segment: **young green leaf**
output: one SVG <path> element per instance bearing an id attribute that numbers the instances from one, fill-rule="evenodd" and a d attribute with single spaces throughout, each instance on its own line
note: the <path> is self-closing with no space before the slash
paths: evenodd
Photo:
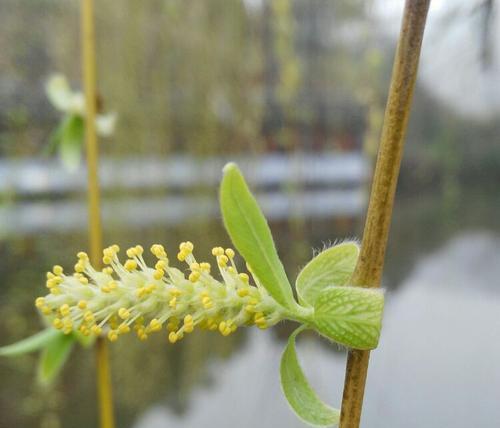
<path id="1" fill-rule="evenodd" d="M 63 366 L 69 356 L 70 353 L 75 342 L 73 335 L 69 335 L 59 334 L 57 337 L 48 343 L 43 352 L 39 361 L 38 374 L 38 379 L 41 383 L 46 385 L 51 383 L 55 378 Z"/>
<path id="2" fill-rule="evenodd" d="M 273 298 L 281 305 L 292 310 L 298 307 L 294 299 L 291 287 L 281 262 L 278 256 L 268 224 L 258 205 L 256 200 L 250 191 L 238 167 L 234 163 L 230 163 L 225 166 L 220 191 L 220 203 L 225 227 L 234 245 L 251 268 L 253 273 Z"/>
<path id="3" fill-rule="evenodd" d="M 359 247 L 357 243 L 353 242 L 347 242 L 333 246 L 323 251 L 311 260 L 302 270 L 299 274 L 296 281 L 296 287 L 299 301 L 313 306 L 316 299 L 320 292 L 327 287 L 332 285 L 341 286 L 346 285 L 354 270 L 359 254 Z"/>
<path id="4" fill-rule="evenodd" d="M 57 336 L 62 334 L 57 330 L 51 327 L 50 327 L 27 338 L 21 340 L 13 344 L 5 346 L 0 348 L 0 356 L 5 356 L 10 357 L 19 355 L 35 351 L 41 349 Z"/>
<path id="5" fill-rule="evenodd" d="M 333 408 L 323 403 L 309 384 L 301 368 L 297 357 L 295 344 L 296 336 L 306 327 L 300 327 L 291 334 L 282 356 L 280 368 L 281 383 L 284 394 L 288 402 L 299 418 L 310 425 L 322 427 L 331 426 L 337 424 L 339 420 L 340 414 L 339 410 Z"/>
<path id="6" fill-rule="evenodd" d="M 384 302 L 384 296 L 382 290 L 345 286 L 341 287 L 333 286 L 322 291 L 317 297 L 314 308 L 313 324 L 318 332 L 330 339 L 351 348 L 365 350 L 377 347 L 380 334 Z"/>

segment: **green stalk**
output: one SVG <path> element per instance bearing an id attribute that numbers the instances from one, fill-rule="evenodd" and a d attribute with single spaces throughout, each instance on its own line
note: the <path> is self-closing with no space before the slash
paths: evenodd
<path id="1" fill-rule="evenodd" d="M 415 83 L 424 29 L 430 0 L 406 0 L 401 30 L 396 52 L 377 161 L 364 231 L 360 257 L 351 281 L 352 284 L 366 287 L 379 287 L 381 280 L 396 188 Z M 350 350 L 348 357 L 341 412 L 340 428 L 359 428 L 370 351 Z"/>

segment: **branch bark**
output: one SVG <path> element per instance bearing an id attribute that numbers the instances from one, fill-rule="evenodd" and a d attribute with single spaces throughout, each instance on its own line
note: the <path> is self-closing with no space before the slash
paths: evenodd
<path id="1" fill-rule="evenodd" d="M 351 280 L 352 284 L 365 287 L 379 287 L 381 280 L 396 188 L 415 83 L 422 41 L 430 0 L 406 0 L 400 34 L 397 46 L 378 156 L 376 164 L 359 260 Z M 348 355 L 341 411 L 340 428 L 358 428 L 360 422 L 370 351 L 350 350 Z"/>

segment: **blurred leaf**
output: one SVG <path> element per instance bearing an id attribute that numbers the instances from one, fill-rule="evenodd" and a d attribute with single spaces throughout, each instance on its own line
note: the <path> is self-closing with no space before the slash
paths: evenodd
<path id="1" fill-rule="evenodd" d="M 253 273 L 262 285 L 279 304 L 290 309 L 294 309 L 298 306 L 294 299 L 291 287 L 281 262 L 278 256 L 268 224 L 238 167 L 235 163 L 230 163 L 225 166 L 220 191 L 220 203 L 225 227 L 233 243 L 250 267 Z"/>
<path id="2" fill-rule="evenodd" d="M 35 351 L 40 349 L 47 345 L 51 341 L 55 339 L 58 335 L 62 335 L 59 331 L 53 328 L 47 328 L 27 338 L 13 344 L 6 346 L 0 348 L 0 356 L 15 356 Z"/>
<path id="3" fill-rule="evenodd" d="M 55 73 L 48 80 L 46 84 L 46 92 L 47 96 L 54 107 L 61 111 L 66 111 L 70 108 L 73 95 L 65 76 L 59 73 Z"/>
<path id="4" fill-rule="evenodd" d="M 333 246 L 323 251 L 311 260 L 302 270 L 299 274 L 296 281 L 296 288 L 300 303 L 305 303 L 313 305 L 319 293 L 327 287 L 332 285 L 341 286 L 346 285 L 354 270 L 359 254 L 359 246 L 354 242 L 347 242 Z"/>
<path id="5" fill-rule="evenodd" d="M 382 290 L 359 287 L 343 286 L 339 287 L 331 286 L 320 293 L 317 297 L 314 308 L 313 324 L 317 331 L 328 338 L 348 347 L 356 349 L 372 349 L 377 346 L 380 334 L 384 302 L 384 296 Z"/>
<path id="6" fill-rule="evenodd" d="M 73 346 L 75 342 L 74 336 L 70 335 L 59 334 L 56 338 L 48 343 L 41 356 L 38 369 L 38 379 L 41 383 L 46 385 L 52 383 L 68 358 Z"/>
<path id="7" fill-rule="evenodd" d="M 84 136 L 84 121 L 79 115 L 72 114 L 65 118 L 63 128 L 60 137 L 58 148 L 59 157 L 66 168 L 72 171 L 77 169 L 82 159 L 83 144 Z"/>
<path id="8" fill-rule="evenodd" d="M 335 425 L 339 422 L 340 414 L 339 410 L 333 408 L 323 403 L 309 384 L 300 366 L 297 356 L 295 343 L 296 337 L 306 327 L 300 327 L 291 334 L 282 356 L 280 368 L 281 383 L 284 394 L 288 402 L 299 418 L 310 425 L 323 427 Z"/>

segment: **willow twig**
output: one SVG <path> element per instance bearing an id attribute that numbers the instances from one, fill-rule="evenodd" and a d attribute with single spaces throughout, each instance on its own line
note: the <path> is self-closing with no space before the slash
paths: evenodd
<path id="1" fill-rule="evenodd" d="M 100 212 L 100 193 L 98 173 L 98 143 L 96 133 L 96 111 L 97 107 L 95 47 L 94 16 L 94 0 L 81 0 L 81 31 L 83 55 L 82 65 L 83 71 L 86 110 L 85 125 L 85 139 L 87 159 L 88 189 L 89 242 L 90 246 L 90 258 L 93 264 L 97 267 L 101 265 L 102 238 L 102 230 Z M 107 343 L 103 338 L 98 338 L 95 344 L 97 376 L 97 385 L 100 415 L 100 428 L 114 428 L 114 421 L 111 384 Z"/>
<path id="2" fill-rule="evenodd" d="M 351 281 L 355 285 L 367 287 L 380 287 L 395 193 L 404 144 L 405 137 L 415 83 L 422 40 L 430 0 L 406 0 L 403 16 L 403 20 L 394 62 L 391 82 L 378 154 L 365 226 L 360 257 Z M 348 357 L 341 412 L 340 428 L 358 428 L 360 422 L 366 378 L 370 353 L 366 351 L 350 350 Z"/>

